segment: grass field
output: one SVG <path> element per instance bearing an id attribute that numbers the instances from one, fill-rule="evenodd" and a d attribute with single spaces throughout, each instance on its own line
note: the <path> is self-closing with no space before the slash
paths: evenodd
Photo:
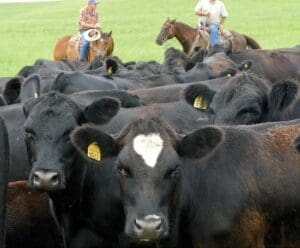
<path id="1" fill-rule="evenodd" d="M 80 8 L 85 5 L 86 0 L 65 0 L 61 2 L 43 3 L 32 3 L 4 4 L 0 5 L 0 76 L 14 76 L 23 65 L 31 64 L 38 58 L 52 58 L 52 49 L 55 42 L 61 35 L 77 33 L 77 20 Z M 149 1 L 141 0 L 100 0 L 101 2 L 98 8 L 100 15 L 100 21 L 104 32 L 112 30 L 115 41 L 115 54 L 125 61 L 132 60 L 147 60 L 154 59 L 162 61 L 164 51 L 166 47 L 160 47 L 155 44 L 154 40 L 159 31 L 162 24 L 168 16 L 191 25 L 195 25 L 197 20 L 193 10 L 198 0 L 153 0 Z M 255 38 L 263 48 L 269 48 L 289 47 L 300 43 L 300 0 L 294 0 L 238 0 L 224 0 L 230 15 L 224 27 L 237 30 Z M 175 40 L 168 42 L 168 46 L 180 47 Z"/>

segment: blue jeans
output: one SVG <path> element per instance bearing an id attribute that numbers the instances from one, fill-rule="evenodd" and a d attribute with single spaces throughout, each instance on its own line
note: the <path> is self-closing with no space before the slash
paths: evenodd
<path id="1" fill-rule="evenodd" d="M 82 38 L 82 44 L 80 50 L 80 55 L 79 59 L 82 60 L 86 60 L 86 58 L 89 46 L 89 41 L 88 41 L 83 38 L 83 33 L 86 31 L 84 30 L 80 30 L 80 34 Z"/>
<path id="2" fill-rule="evenodd" d="M 209 26 L 210 36 L 210 46 L 212 47 L 216 45 L 219 45 L 220 43 L 220 41 L 218 31 L 218 25 L 214 24 L 210 24 Z"/>

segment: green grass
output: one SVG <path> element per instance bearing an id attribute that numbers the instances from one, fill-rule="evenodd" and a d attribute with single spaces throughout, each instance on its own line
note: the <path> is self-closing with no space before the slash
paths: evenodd
<path id="1" fill-rule="evenodd" d="M 0 76 L 14 76 L 19 69 L 28 64 L 32 64 L 37 58 L 52 58 L 52 49 L 57 39 L 66 34 L 77 33 L 77 20 L 80 8 L 85 5 L 86 0 L 65 0 L 61 2 L 44 3 L 0 4 Z M 154 60 L 162 61 L 164 51 L 167 46 L 161 47 L 157 46 L 154 41 L 162 24 L 168 16 L 191 25 L 195 26 L 197 19 L 193 11 L 197 1 L 169 0 L 153 0 L 149 1 L 139 0 L 102 0 L 98 7 L 101 25 L 105 32 L 112 30 L 115 43 L 115 54 L 125 61 L 134 60 Z M 230 28 L 249 35 L 257 40 L 263 48 L 276 48 L 293 46 L 300 43 L 300 0 L 288 0 L 284 1 L 278 0 L 224 0 L 230 15 L 225 25 L 226 28 Z M 180 47 L 176 40 L 168 41 L 168 46 Z"/>

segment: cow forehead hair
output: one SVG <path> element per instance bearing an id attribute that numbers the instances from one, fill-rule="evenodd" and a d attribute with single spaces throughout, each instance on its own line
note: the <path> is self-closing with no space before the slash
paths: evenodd
<path id="1" fill-rule="evenodd" d="M 167 142 L 174 146 L 178 138 L 177 139 L 177 135 L 175 132 L 168 124 L 161 120 L 156 117 L 151 117 L 153 118 L 142 119 L 138 119 L 130 123 L 126 128 L 122 130 L 120 135 L 118 138 L 120 145 L 125 144 L 131 142 L 136 136 L 140 134 L 147 135 L 153 133 L 160 134 L 160 138 L 164 139 L 165 144 Z"/>
<path id="2" fill-rule="evenodd" d="M 62 113 L 66 114 L 68 112 L 72 113 L 75 118 L 78 119 L 82 113 L 78 105 L 66 96 L 60 93 L 56 92 L 51 92 L 46 95 L 42 97 L 42 98 L 34 108 L 34 112 L 38 112 L 42 115 L 45 116 L 54 115 L 58 115 Z"/>
<path id="3" fill-rule="evenodd" d="M 262 94 L 266 93 L 269 89 L 269 88 L 265 82 L 261 79 L 251 74 L 247 73 L 243 73 L 235 77 L 229 82 L 224 87 L 217 95 L 222 95 L 224 98 L 224 102 L 228 103 L 229 102 L 234 98 L 238 96 L 247 88 L 257 88 L 256 92 Z"/>

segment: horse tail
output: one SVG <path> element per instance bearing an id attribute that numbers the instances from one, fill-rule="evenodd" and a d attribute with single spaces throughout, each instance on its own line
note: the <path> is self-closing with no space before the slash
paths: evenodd
<path id="1" fill-rule="evenodd" d="M 261 49 L 261 46 L 252 38 L 244 34 L 243 35 L 246 40 L 247 44 L 247 46 L 248 46 L 252 48 L 253 49 Z"/>

